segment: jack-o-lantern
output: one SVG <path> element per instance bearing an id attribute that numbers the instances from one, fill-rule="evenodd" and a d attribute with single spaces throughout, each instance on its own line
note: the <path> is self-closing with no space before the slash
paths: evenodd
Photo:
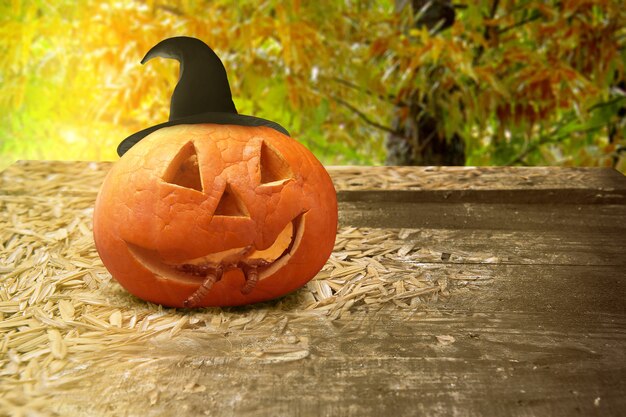
<path id="1" fill-rule="evenodd" d="M 329 175 L 309 150 L 288 136 L 286 130 L 273 122 L 236 113 L 223 65 L 211 49 L 196 38 L 168 38 L 151 49 L 142 62 L 155 56 L 175 58 L 181 62 L 181 77 L 172 97 L 170 121 L 141 131 L 124 140 L 118 148 L 121 159 L 114 164 L 104 181 L 96 202 L 94 214 L 94 238 L 101 259 L 114 278 L 131 293 L 145 300 L 169 306 L 186 307 L 240 305 L 276 298 L 303 286 L 323 267 L 333 248 L 337 224 L 336 194 Z"/>

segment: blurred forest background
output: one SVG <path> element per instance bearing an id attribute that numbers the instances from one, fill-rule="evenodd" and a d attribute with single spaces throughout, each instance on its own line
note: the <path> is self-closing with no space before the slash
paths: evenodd
<path id="1" fill-rule="evenodd" d="M 214 49 L 225 63 L 238 112 L 278 121 L 327 164 L 419 164 L 612 166 L 626 173 L 626 83 L 625 79 L 626 11 L 623 0 L 499 1 L 353 0 L 333 1 L 269 0 L 212 1 L 194 0 L 79 1 L 71 0 L 3 0 L 0 6 L 0 170 L 17 159 L 117 160 L 116 145 L 129 134 L 168 119 L 170 95 L 178 78 L 178 62 L 160 59 L 141 66 L 139 61 L 151 47 L 166 37 L 183 35 L 199 37 Z"/>

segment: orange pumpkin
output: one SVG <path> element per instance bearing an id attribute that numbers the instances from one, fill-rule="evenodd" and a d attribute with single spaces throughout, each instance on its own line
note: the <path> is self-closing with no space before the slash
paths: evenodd
<path id="1" fill-rule="evenodd" d="M 114 278 L 131 293 L 145 300 L 169 306 L 188 307 L 239 305 L 273 299 L 303 286 L 323 267 L 333 248 L 337 224 L 336 194 L 329 175 L 312 153 L 271 122 L 244 115 L 240 121 L 232 114 L 222 119 L 215 115 L 221 112 L 208 111 L 201 117 L 189 113 L 173 118 L 164 126 L 148 129 L 141 135 L 133 134 L 131 145 L 107 175 L 97 198 L 94 214 L 94 237 L 101 259 Z M 172 38 L 188 43 L 191 38 Z"/>

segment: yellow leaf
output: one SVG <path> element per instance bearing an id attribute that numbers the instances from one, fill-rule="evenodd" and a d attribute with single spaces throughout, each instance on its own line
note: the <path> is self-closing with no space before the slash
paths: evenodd
<path id="1" fill-rule="evenodd" d="M 431 53 L 432 60 L 436 63 L 438 60 L 442 50 L 442 41 L 441 43 L 439 40 L 435 41 L 434 41 L 432 46 Z"/>

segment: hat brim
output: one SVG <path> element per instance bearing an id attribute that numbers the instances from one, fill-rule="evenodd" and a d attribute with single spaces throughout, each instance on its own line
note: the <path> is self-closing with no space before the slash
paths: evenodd
<path id="1" fill-rule="evenodd" d="M 201 124 L 205 123 L 222 124 L 226 124 L 255 127 L 256 126 L 264 126 L 272 128 L 290 137 L 289 132 L 280 125 L 272 121 L 251 116 L 232 113 L 210 112 L 200 114 L 169 121 L 144 129 L 129 136 L 120 143 L 117 148 L 117 152 L 120 157 L 138 142 L 148 135 L 159 129 L 176 125 L 185 124 Z"/>

